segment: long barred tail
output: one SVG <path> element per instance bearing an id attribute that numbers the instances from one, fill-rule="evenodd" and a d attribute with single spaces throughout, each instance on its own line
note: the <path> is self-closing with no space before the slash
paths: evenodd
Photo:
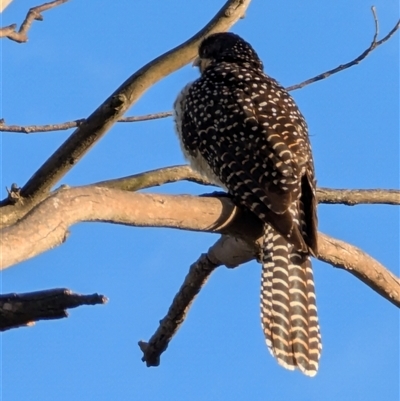
<path id="1" fill-rule="evenodd" d="M 287 241 L 270 226 L 266 225 L 265 230 L 262 263 L 261 304 L 261 315 L 262 325 L 268 347 L 273 356 L 277 358 L 279 364 L 290 370 L 298 368 L 306 375 L 313 376 L 317 373 L 320 354 L 322 346 L 317 314 L 313 275 L 310 256 L 293 251 Z"/>

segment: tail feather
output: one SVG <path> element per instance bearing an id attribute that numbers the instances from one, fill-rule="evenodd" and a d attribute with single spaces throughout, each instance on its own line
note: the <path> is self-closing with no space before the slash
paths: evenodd
<path id="1" fill-rule="evenodd" d="M 266 225 L 265 230 L 262 262 L 261 313 L 262 324 L 269 350 L 282 366 L 290 370 L 297 368 L 307 375 L 314 376 L 317 371 L 321 345 L 315 299 L 314 285 L 310 259 L 308 255 L 293 251 L 292 246 L 270 226 Z"/>

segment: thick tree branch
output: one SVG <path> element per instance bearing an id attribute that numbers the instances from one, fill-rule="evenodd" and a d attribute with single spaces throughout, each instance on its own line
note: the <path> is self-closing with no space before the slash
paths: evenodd
<path id="1" fill-rule="evenodd" d="M 48 192 L 86 153 L 137 100 L 142 96 L 144 92 L 164 77 L 182 67 L 195 57 L 199 43 L 207 35 L 213 32 L 227 30 L 239 19 L 243 16 L 251 0 L 228 0 L 222 8 L 206 26 L 186 42 L 179 46 L 158 57 L 140 69 L 126 81 L 75 130 L 72 134 L 38 170 L 20 190 L 21 201 L 18 203 L 24 211 L 47 196 Z M 14 209 L 18 208 L 16 204 L 10 205 L 9 199 L 2 202 L 4 207 L 10 206 Z M 2 216 L 7 215 L 9 211 L 5 209 Z"/>
<path id="2" fill-rule="evenodd" d="M 2 269 L 37 255 L 64 242 L 68 234 L 68 227 L 79 222 L 88 221 L 98 221 L 142 227 L 162 227 L 177 228 L 187 230 L 213 232 L 224 232 L 224 225 L 229 223 L 232 213 L 238 216 L 242 212 L 234 208 L 229 200 L 222 202 L 215 198 L 208 197 L 202 198 L 187 196 L 171 196 L 142 194 L 97 187 L 79 187 L 81 188 L 62 189 L 56 192 L 41 203 L 17 223 L 2 230 L 0 238 L 2 257 Z"/>
<path id="3" fill-rule="evenodd" d="M 100 294 L 84 295 L 76 294 L 67 289 L 53 289 L 51 290 L 41 291 L 22 294 L 6 294 L 0 295 L 0 331 L 3 331 L 24 326 L 32 326 L 36 321 L 43 320 L 58 319 L 68 317 L 68 313 L 65 309 L 75 308 L 84 305 L 92 305 L 103 304 L 107 302 L 107 298 Z"/>
<path id="4" fill-rule="evenodd" d="M 6 37 L 10 39 L 19 43 L 24 43 L 28 41 L 27 33 L 31 27 L 33 21 L 43 21 L 43 16 L 40 14 L 43 12 L 56 7 L 62 4 L 67 2 L 69 0 L 56 0 L 51 2 L 47 3 L 31 8 L 28 12 L 25 19 L 22 24 L 18 32 L 16 31 L 17 25 L 15 24 L 2 28 L 0 28 L 0 38 Z"/>
<path id="5" fill-rule="evenodd" d="M 253 258 L 258 252 L 257 239 L 262 235 L 262 224 L 255 216 L 234 206 L 229 198 L 181 196 L 145 194 L 96 187 L 82 187 L 60 190 L 41 203 L 17 223 L 1 231 L 0 242 L 0 252 L 2 256 L 1 270 L 37 255 L 60 244 L 65 241 L 70 225 L 85 221 L 98 221 L 142 227 L 164 227 L 223 234 L 238 238 L 253 247 Z M 326 261 L 334 260 L 334 264 L 363 277 L 363 281 L 371 283 L 372 288 L 396 305 L 400 307 L 400 281 L 384 267 L 375 261 L 372 270 L 370 257 L 366 257 L 356 248 L 349 244 L 345 253 L 340 241 L 324 236 L 319 236 L 320 259 Z M 229 265 L 231 263 L 221 260 L 221 264 Z"/>
<path id="6" fill-rule="evenodd" d="M 181 165 L 158 169 L 117 179 L 103 181 L 92 184 L 91 186 L 99 186 L 130 191 L 136 191 L 169 183 L 185 180 L 204 185 L 213 185 L 187 165 Z M 396 190 L 371 189 L 353 190 L 318 188 L 317 195 L 319 203 L 354 205 L 361 204 L 379 204 L 400 205 L 400 191 Z M 0 208 L 0 213 L 3 224 L 0 223 L 0 228 L 6 227 L 18 220 L 32 208 L 28 203 L 24 211 L 24 203 L 19 209 L 8 209 L 7 214 L 5 208 Z M 9 191 L 9 198 L 11 202 L 15 197 L 17 202 L 19 201 L 19 188 L 12 187 Z"/>

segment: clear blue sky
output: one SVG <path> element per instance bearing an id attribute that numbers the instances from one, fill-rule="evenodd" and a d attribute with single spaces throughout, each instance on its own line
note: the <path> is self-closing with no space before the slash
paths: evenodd
<path id="1" fill-rule="evenodd" d="M 79 293 L 99 292 L 110 298 L 108 305 L 71 310 L 69 319 L 38 323 L 35 327 L 12 330 L 2 335 L 1 360 L 3 401 L 122 400 L 202 400 L 397 401 L 399 396 L 399 310 L 348 273 L 314 260 L 317 295 L 324 347 L 319 374 L 313 379 L 282 369 L 266 350 L 259 319 L 260 266 L 253 262 L 234 270 L 219 268 L 198 297 L 187 319 L 165 353 L 158 368 L 147 368 L 142 362 L 137 340 L 148 340 L 166 312 L 191 263 L 216 240 L 216 236 L 160 229 L 143 229 L 92 223 L 73 226 L 68 241 L 62 246 L 9 269 L 0 276 L 2 292 L 24 292 L 65 286 Z M 9 125 L 49 124 L 86 117 L 131 74 L 155 57 L 185 40 L 203 26 L 223 4 L 224 0 L 116 2 L 74 0 L 44 14 L 44 22 L 34 22 L 27 45 L 1 40 L 1 115 Z M 358 66 L 293 93 L 309 124 L 319 186 L 335 188 L 399 188 L 399 33 Z M 369 0 L 301 1 L 253 1 L 245 18 L 232 29 L 254 45 L 265 65 L 266 71 L 285 85 L 294 84 L 357 57 L 370 43 L 374 29 Z M 171 118 L 150 122 L 116 125 L 61 182 L 71 185 L 80 185 L 184 162 L 174 132 Z M 399 209 L 393 206 L 341 206 L 323 205 L 319 207 L 320 230 L 362 248 L 399 275 Z M 1 134 L 1 197 L 13 182 L 21 186 L 67 137 L 72 131 L 40 134 Z M 169 110 L 180 88 L 198 75 L 189 65 L 151 88 L 129 112 L 129 116 Z M 398 0 L 375 0 L 382 34 L 389 32 L 399 17 Z M 15 0 L 2 15 L 2 25 L 22 21 L 28 7 L 38 2 Z M 158 192 L 197 194 L 211 190 L 193 184 L 181 183 L 154 189 Z"/>

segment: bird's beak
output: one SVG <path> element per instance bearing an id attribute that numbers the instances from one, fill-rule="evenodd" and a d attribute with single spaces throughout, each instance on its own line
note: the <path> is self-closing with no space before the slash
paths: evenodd
<path id="1" fill-rule="evenodd" d="M 200 67 L 201 63 L 201 61 L 200 57 L 196 57 L 192 64 L 193 67 Z"/>
<path id="2" fill-rule="evenodd" d="M 193 62 L 192 65 L 194 67 L 198 67 L 201 73 L 203 73 L 206 68 L 210 65 L 211 61 L 211 59 L 197 57 Z"/>

